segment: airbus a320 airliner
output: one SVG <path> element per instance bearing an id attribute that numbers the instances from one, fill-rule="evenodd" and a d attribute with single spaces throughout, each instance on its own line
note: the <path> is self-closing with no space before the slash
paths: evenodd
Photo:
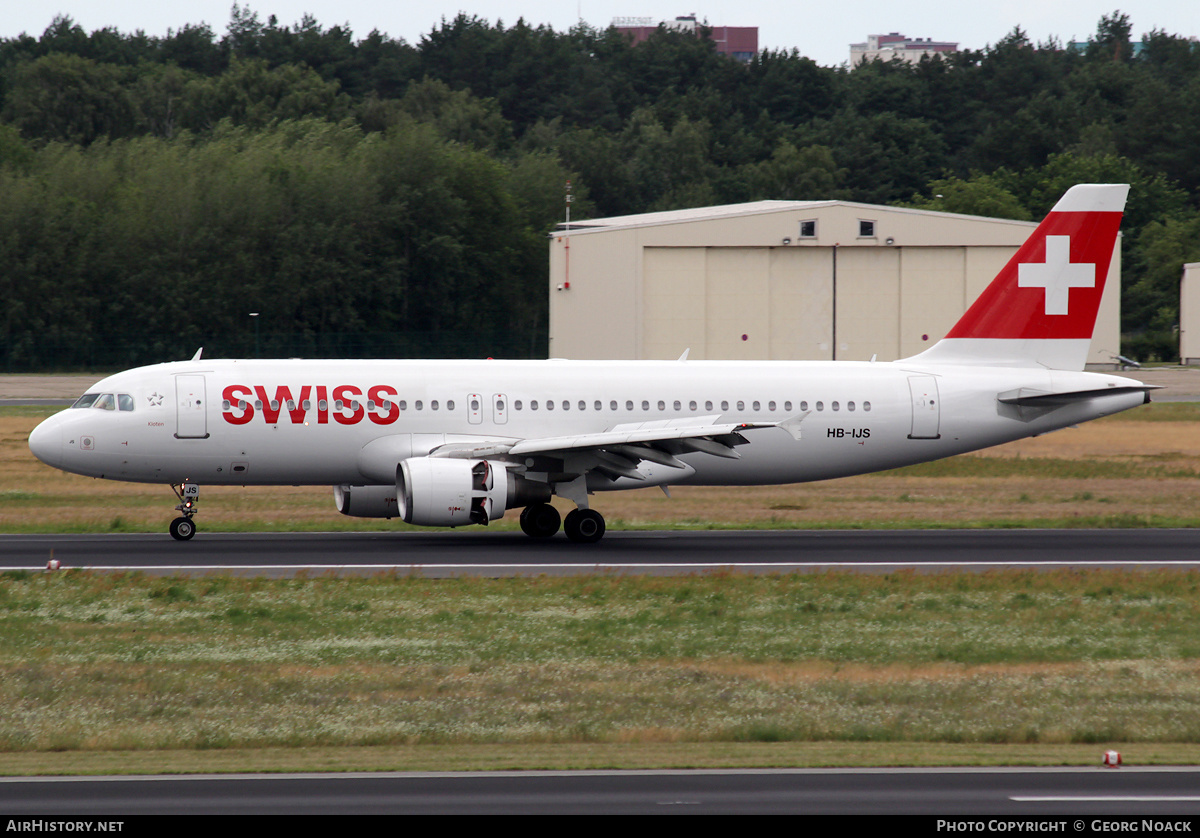
<path id="1" fill-rule="evenodd" d="M 30 450 L 47 465 L 95 478 L 170 484 L 180 502 L 169 532 L 180 541 L 193 537 L 199 485 L 332 485 L 337 509 L 349 516 L 395 518 L 426 527 L 486 524 L 519 507 L 522 531 L 535 538 L 549 538 L 561 527 L 574 542 L 597 542 L 605 532 L 604 518 L 588 504 L 595 492 L 653 486 L 781 484 L 848 476 L 932 460 L 1058 429 L 1142 405 L 1153 388 L 1127 378 L 1082 372 L 1129 187 L 1125 185 L 1079 185 L 1070 189 L 942 341 L 916 356 L 891 362 L 637 361 L 200 360 L 146 366 L 104 378 L 68 409 L 43 421 L 30 435 Z M 550 499 L 555 494 L 577 505 L 562 522 Z"/>

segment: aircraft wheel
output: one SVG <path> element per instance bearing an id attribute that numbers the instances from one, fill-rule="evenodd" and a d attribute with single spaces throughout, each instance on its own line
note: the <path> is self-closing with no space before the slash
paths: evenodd
<path id="1" fill-rule="evenodd" d="M 551 505 L 542 503 L 529 506 L 524 509 L 520 516 L 520 524 L 524 533 L 533 538 L 549 538 L 557 533 L 561 523 L 561 517 L 557 509 Z"/>
<path id="2" fill-rule="evenodd" d="M 174 539 L 182 541 L 190 540 L 195 535 L 196 527 L 193 521 L 189 518 L 185 516 L 174 519 L 171 523 L 169 529 L 171 535 Z"/>
<path id="3" fill-rule="evenodd" d="M 594 543 L 599 541 L 605 533 L 605 522 L 603 516 L 597 511 L 590 509 L 577 509 L 567 514 L 564 529 L 568 538 L 572 541 L 578 543 Z"/>

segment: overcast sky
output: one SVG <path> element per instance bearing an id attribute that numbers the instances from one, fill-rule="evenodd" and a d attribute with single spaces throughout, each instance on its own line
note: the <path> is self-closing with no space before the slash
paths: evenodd
<path id="1" fill-rule="evenodd" d="M 606 27 L 615 16 L 667 19 L 693 12 L 712 25 L 758 26 L 760 48 L 797 49 L 825 67 L 848 61 L 850 43 L 865 41 L 867 35 L 900 32 L 908 36 L 958 42 L 962 48 L 980 49 L 999 40 L 1019 24 L 1034 41 L 1084 39 L 1095 31 L 1100 17 L 1117 9 L 1131 17 L 1135 39 L 1155 28 L 1190 37 L 1200 36 L 1200 0 L 1008 0 L 980 5 L 959 0 L 855 0 L 827 3 L 801 3 L 789 0 L 564 0 L 330 0 L 252 0 L 246 4 L 265 22 L 273 14 L 281 24 L 292 24 L 310 12 L 323 27 L 348 24 L 356 41 L 377 30 L 415 45 L 444 18 L 451 19 L 460 11 L 509 26 L 522 17 L 531 24 L 545 24 L 564 32 L 581 19 L 593 27 Z M 5 0 L 0 19 L 0 37 L 41 34 L 57 12 L 70 16 L 87 31 L 112 26 L 126 33 L 140 29 L 155 36 L 188 24 L 208 23 L 219 37 L 227 30 L 232 0 L 51 0 L 47 5 Z"/>

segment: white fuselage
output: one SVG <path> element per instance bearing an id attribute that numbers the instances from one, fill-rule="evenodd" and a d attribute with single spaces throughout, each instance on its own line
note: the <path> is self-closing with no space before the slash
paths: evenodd
<path id="1" fill-rule="evenodd" d="M 448 443 L 506 441 L 601 433 L 622 426 L 716 417 L 722 422 L 774 423 L 792 419 L 793 432 L 777 427 L 749 430 L 734 459 L 695 451 L 679 456 L 686 468 L 643 462 L 637 468 L 642 480 L 589 476 L 590 491 L 664 484 L 740 485 L 802 482 L 863 473 L 939 458 L 1045 432 L 1143 404 L 1145 392 L 1129 390 L 1130 380 L 1116 376 L 1029 368 L 924 364 L 911 360 L 885 363 L 831 362 L 608 361 L 189 361 L 139 368 L 103 379 L 88 392 L 132 397 L 132 409 L 91 407 L 66 410 L 43 422 L 30 437 L 31 449 L 45 463 L 75 473 L 124 481 L 244 485 L 387 485 L 395 482 L 397 463 Z M 1036 410 L 999 402 L 999 395 L 1016 392 L 1101 391 L 1098 395 Z"/>

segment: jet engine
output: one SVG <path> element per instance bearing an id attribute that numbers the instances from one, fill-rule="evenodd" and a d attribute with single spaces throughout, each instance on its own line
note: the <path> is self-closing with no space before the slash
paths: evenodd
<path id="1" fill-rule="evenodd" d="M 396 486 L 369 486 L 339 485 L 333 487 L 335 503 L 339 511 L 346 516 L 369 518 L 402 518 L 405 522 L 425 526 L 457 526 L 476 523 L 483 524 L 501 518 L 507 509 L 550 501 L 551 491 L 547 484 L 528 481 L 521 475 L 510 471 L 506 464 L 492 461 L 421 457 L 406 459 L 396 466 Z"/>
<path id="2" fill-rule="evenodd" d="M 400 514 L 405 522 L 425 526 L 458 526 L 468 524 L 485 524 L 502 517 L 506 509 L 549 501 L 550 489 L 546 484 L 531 482 L 511 472 L 506 464 L 487 460 L 416 457 L 404 460 L 397 467 L 396 498 Z"/>

